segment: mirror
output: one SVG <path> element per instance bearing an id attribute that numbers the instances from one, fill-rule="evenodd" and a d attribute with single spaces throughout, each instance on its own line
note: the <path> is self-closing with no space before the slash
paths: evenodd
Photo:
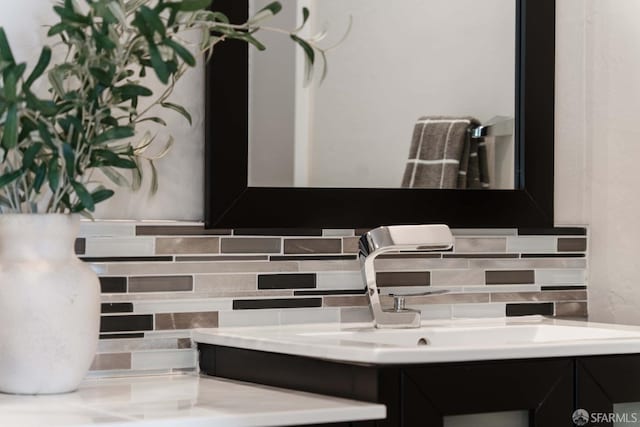
<path id="1" fill-rule="evenodd" d="M 319 43 L 323 46 L 337 46 L 328 53 L 328 74 L 321 84 L 318 71 L 315 81 L 305 87 L 305 66 L 303 54 L 285 34 L 261 33 L 261 40 L 267 47 L 266 51 L 249 50 L 249 186 L 263 187 L 368 188 L 476 188 L 515 189 L 515 145 L 514 130 L 516 75 L 516 0 L 405 0 L 390 2 L 383 0 L 288 0 L 284 9 L 269 26 L 296 28 L 302 23 L 301 9 L 307 6 L 311 12 L 303 34 L 308 37 L 325 31 L 327 37 Z M 502 127 L 498 136 L 472 138 L 466 133 L 483 125 Z M 253 14 L 268 4 L 271 0 L 249 0 L 249 12 Z M 468 144 L 473 154 L 470 159 L 464 147 Z M 442 121 L 443 116 L 465 121 Z"/>
<path id="2" fill-rule="evenodd" d="M 299 19 L 297 6 L 327 3 L 353 15 L 353 29 L 346 41 L 331 53 L 329 75 L 322 86 L 312 85 L 303 92 L 298 55 L 290 42 L 285 48 L 293 52 L 278 52 L 277 44 L 259 56 L 242 43 L 230 41 L 220 44 L 208 67 L 206 80 L 205 223 L 209 228 L 372 228 L 382 225 L 444 223 L 453 228 L 530 228 L 553 227 L 555 50 L 555 0 L 400 0 L 386 3 L 378 0 L 285 0 L 284 5 L 292 14 L 278 19 Z M 460 190 L 474 185 L 457 185 L 459 170 L 447 171 L 448 186 L 422 185 L 419 181 L 430 174 L 409 166 L 436 163 L 421 154 L 424 144 L 414 143 L 420 134 L 456 135 L 455 147 L 469 147 L 469 158 L 483 141 L 494 146 L 494 153 L 485 153 L 504 173 L 504 184 L 498 184 L 495 170 L 483 190 Z M 215 8 L 239 23 L 249 18 L 251 0 L 216 0 Z M 450 124 L 451 132 L 428 126 L 421 129 L 420 117 L 432 122 L 441 115 L 452 118 L 475 117 L 463 130 Z M 276 77 L 268 78 L 269 85 L 256 85 L 259 61 L 283 66 Z M 439 64 L 446 56 L 438 47 L 459 52 L 448 66 L 420 71 L 413 70 L 413 64 Z M 442 14 L 407 13 L 401 9 L 406 3 L 415 8 L 442 2 Z M 331 37 L 339 37 L 346 23 L 342 11 L 331 23 Z M 421 95 L 412 97 L 414 90 L 398 90 L 406 76 L 411 76 Z M 494 45 L 480 38 L 490 33 L 489 28 L 506 36 Z M 464 96 L 447 97 L 443 94 L 465 83 Z M 430 72 L 439 84 L 423 83 L 420 74 Z M 467 27 L 473 28 L 471 39 L 453 41 L 453 35 L 467 34 Z M 333 141 L 332 149 L 317 148 L 320 137 Z M 469 9 L 478 19 L 461 24 L 456 17 L 468 16 Z M 364 24 L 367 16 L 376 17 L 370 27 L 379 28 L 376 34 Z M 405 47 L 412 44 L 425 47 L 416 53 Z M 372 51 L 365 41 L 370 38 L 378 43 Z M 261 162 L 271 163 L 262 175 L 259 171 Z M 326 19 L 320 11 L 315 11 L 321 26 Z M 504 76 L 487 86 L 496 72 Z M 438 161 L 459 160 L 448 154 Z M 358 54 L 365 54 L 356 62 L 349 59 Z M 439 93 L 440 99 L 432 104 L 427 103 Z M 379 145 L 369 141 L 381 135 Z M 341 174 L 333 172 L 342 161 Z M 510 147 L 500 154 L 495 147 Z M 278 104 L 283 108 L 258 108 Z M 325 152 L 314 159 L 316 150 Z M 493 115 L 503 118 L 490 122 Z"/>

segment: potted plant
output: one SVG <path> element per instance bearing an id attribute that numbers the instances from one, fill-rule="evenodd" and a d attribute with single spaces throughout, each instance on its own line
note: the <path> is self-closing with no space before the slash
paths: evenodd
<path id="1" fill-rule="evenodd" d="M 201 35 L 198 52 L 208 59 L 217 44 L 228 39 L 240 40 L 265 49 L 255 35 L 265 20 L 279 12 L 282 6 L 276 2 L 267 6 L 245 23 L 231 23 L 225 15 L 210 9 L 211 0 L 88 0 L 84 2 L 66 0 L 53 8 L 60 20 L 48 30 L 48 37 L 57 38 L 57 49 L 62 49 L 63 61 L 51 61 L 58 53 L 45 45 L 36 64 L 30 71 L 24 63 L 16 62 L 4 30 L 0 31 L 0 325 L 0 391 L 26 394 L 57 393 L 75 390 L 89 368 L 97 347 L 100 316 L 99 282 L 95 273 L 75 256 L 73 246 L 79 224 L 79 215 L 90 216 L 96 205 L 110 198 L 115 193 L 111 187 L 126 185 L 139 188 L 144 164 L 150 165 L 152 192 L 158 187 L 154 161 L 163 155 L 149 156 L 147 150 L 155 141 L 150 132 L 139 136 L 139 124 L 166 125 L 162 118 L 151 114 L 155 107 L 172 110 L 191 120 L 189 112 L 168 100 L 175 84 L 197 60 L 180 36 L 186 31 L 198 31 Z M 314 41 L 298 37 L 299 28 L 285 33 L 304 50 L 309 66 L 326 53 Z M 48 94 L 36 94 L 33 83 L 46 76 L 50 85 Z M 156 95 L 144 82 L 156 78 L 165 89 Z M 170 139 L 162 151 L 166 152 L 173 143 Z M 303 19 L 307 21 L 309 10 L 303 9 Z"/>

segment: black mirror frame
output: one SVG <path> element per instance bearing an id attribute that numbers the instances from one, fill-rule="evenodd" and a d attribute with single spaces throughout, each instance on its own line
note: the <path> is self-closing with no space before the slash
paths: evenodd
<path id="1" fill-rule="evenodd" d="M 248 46 L 242 42 L 228 41 L 218 46 L 206 73 L 205 213 L 205 227 L 212 228 L 368 228 L 380 225 L 442 223 L 454 228 L 539 228 L 553 227 L 554 197 L 554 116 L 555 94 L 555 0 L 517 0 L 517 46 L 516 133 L 523 142 L 517 155 L 520 181 L 518 190 L 467 190 L 396 189 L 270 188 L 248 187 Z M 248 17 L 248 0 L 215 0 L 215 9 L 224 12 L 235 22 L 244 22 Z"/>

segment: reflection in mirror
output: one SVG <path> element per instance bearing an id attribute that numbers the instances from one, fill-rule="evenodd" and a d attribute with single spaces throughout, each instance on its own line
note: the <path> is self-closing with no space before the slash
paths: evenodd
<path id="1" fill-rule="evenodd" d="M 305 69 L 303 53 L 281 34 L 263 34 L 268 53 L 250 51 L 249 187 L 401 188 L 474 188 L 513 189 L 516 180 L 514 124 L 516 79 L 516 1 L 509 0 L 286 0 L 283 12 L 268 25 L 293 28 L 301 23 L 301 9 L 308 6 L 312 15 L 304 30 L 307 36 L 327 30 L 328 35 L 320 44 L 329 46 L 340 40 L 352 19 L 352 28 L 346 39 L 328 55 L 329 73 L 322 85 L 317 81 L 305 86 Z M 271 0 L 250 0 L 250 8 L 255 12 Z"/>

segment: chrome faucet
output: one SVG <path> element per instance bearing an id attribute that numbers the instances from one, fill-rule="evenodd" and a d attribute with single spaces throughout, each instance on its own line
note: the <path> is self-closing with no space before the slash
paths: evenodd
<path id="1" fill-rule="evenodd" d="M 359 257 L 361 265 L 361 270 L 368 294 L 376 328 L 416 328 L 420 326 L 421 320 L 420 311 L 405 308 L 405 296 L 425 296 L 445 293 L 447 291 L 434 291 L 417 294 L 390 294 L 394 299 L 394 310 L 383 310 L 380 301 L 380 297 L 376 281 L 376 275 L 374 265 L 375 258 L 383 254 L 391 252 L 410 251 L 417 252 L 450 250 L 453 245 L 453 237 L 448 226 L 444 225 L 419 225 L 417 226 L 397 226 L 379 227 L 364 234 L 361 238 L 359 244 Z"/>

